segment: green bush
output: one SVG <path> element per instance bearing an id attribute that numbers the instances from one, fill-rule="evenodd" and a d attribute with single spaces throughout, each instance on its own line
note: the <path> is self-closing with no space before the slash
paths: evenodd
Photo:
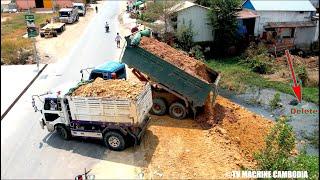
<path id="1" fill-rule="evenodd" d="M 260 170 L 266 170 L 273 171 L 278 170 L 285 171 L 292 170 L 292 162 L 289 157 L 291 157 L 290 152 L 294 149 L 295 145 L 295 139 L 293 131 L 291 126 L 286 123 L 287 119 L 288 118 L 282 117 L 277 120 L 277 122 L 268 135 L 265 140 L 266 144 L 266 148 L 259 153 L 255 154 L 254 156 L 257 161 L 257 168 Z"/>
<path id="2" fill-rule="evenodd" d="M 292 156 L 291 153 L 295 147 L 295 138 L 292 127 L 287 124 L 288 119 L 286 117 L 282 117 L 277 120 L 275 125 L 270 132 L 266 138 L 265 143 L 266 141 L 266 147 L 260 152 L 254 155 L 257 162 L 257 166 L 256 170 L 260 170 L 263 171 L 267 170 L 272 171 L 307 171 L 308 173 L 309 179 L 318 179 L 319 175 L 319 161 L 317 156 L 307 155 L 304 150 L 298 156 Z"/>
<path id="3" fill-rule="evenodd" d="M 175 34 L 176 37 L 178 41 L 178 46 L 185 51 L 189 51 L 190 49 L 193 45 L 193 37 L 195 33 L 192 30 L 192 25 L 190 20 L 188 27 L 183 21 L 183 25 L 178 28 Z"/>
<path id="4" fill-rule="evenodd" d="M 303 86 L 305 86 L 307 84 L 308 78 L 308 74 L 305 66 L 303 65 L 301 65 L 295 68 L 296 70 L 297 77 L 301 80 Z"/>
<path id="5" fill-rule="evenodd" d="M 32 53 L 30 50 L 32 49 L 31 44 L 29 39 L 19 38 L 15 39 L 3 39 L 1 42 L 1 56 L 3 60 L 3 63 L 8 65 L 11 64 L 26 64 L 26 60 L 27 61 L 29 56 L 33 54 Z"/>
<path id="6" fill-rule="evenodd" d="M 277 94 L 276 92 L 273 98 L 269 103 L 270 106 L 272 110 L 273 110 L 279 107 L 279 102 L 281 101 L 280 96 L 280 95 L 277 91 Z"/>
<path id="7" fill-rule="evenodd" d="M 252 42 L 243 55 L 243 61 L 242 59 L 241 63 L 245 64 L 254 72 L 256 72 L 260 74 L 266 74 L 272 72 L 272 58 L 269 57 L 267 52 L 267 48 L 262 44 L 259 44 L 257 45 L 253 43 Z"/>
<path id="8" fill-rule="evenodd" d="M 193 47 L 192 47 L 190 51 L 191 53 L 192 54 L 193 54 L 195 58 L 199 60 L 203 60 L 204 59 L 204 55 L 201 49 L 201 46 L 197 45 Z"/>

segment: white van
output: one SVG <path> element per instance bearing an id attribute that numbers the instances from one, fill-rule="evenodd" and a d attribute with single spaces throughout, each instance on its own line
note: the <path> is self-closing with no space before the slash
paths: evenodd
<path id="1" fill-rule="evenodd" d="M 86 12 L 86 7 L 84 3 L 73 3 L 73 7 L 76 8 L 74 7 L 78 8 L 78 12 L 80 16 L 85 16 Z"/>

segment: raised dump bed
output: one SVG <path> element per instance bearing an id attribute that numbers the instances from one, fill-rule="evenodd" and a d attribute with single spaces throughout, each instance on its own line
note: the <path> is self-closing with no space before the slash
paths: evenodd
<path id="1" fill-rule="evenodd" d="M 190 74 L 173 64 L 148 51 L 140 46 L 131 46 L 131 40 L 129 36 L 126 37 L 127 44 L 121 61 L 126 64 L 130 67 L 148 76 L 153 83 L 154 81 L 158 85 L 164 89 L 177 96 L 184 101 L 184 105 L 188 109 L 189 106 L 195 114 L 196 108 L 204 106 L 210 93 L 212 94 L 211 103 L 215 102 L 215 97 L 217 96 L 218 92 L 217 86 L 220 78 L 219 73 L 211 69 L 204 65 L 204 70 L 207 74 L 207 80 L 202 79 L 198 76 Z M 167 99 L 165 103 L 167 107 L 176 102 L 170 102 L 169 103 Z M 154 90 L 153 92 L 153 99 L 157 98 Z M 163 111 L 160 113 L 154 113 L 160 115 L 164 114 Z M 169 107 L 169 114 L 172 115 L 172 113 Z M 160 106 L 164 104 L 161 102 Z M 155 99 L 154 101 L 154 107 L 155 105 Z M 176 117 L 174 117 L 180 119 L 182 118 Z M 164 97 L 161 99 L 165 99 Z"/>

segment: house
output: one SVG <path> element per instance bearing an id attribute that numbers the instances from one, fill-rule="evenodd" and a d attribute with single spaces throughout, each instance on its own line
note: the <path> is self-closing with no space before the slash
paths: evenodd
<path id="1" fill-rule="evenodd" d="M 254 36 L 258 36 L 263 39 L 274 40 L 273 44 L 293 46 L 300 48 L 308 48 L 315 38 L 315 34 L 318 27 L 316 26 L 317 22 L 312 20 L 312 16 L 315 15 L 316 10 L 310 1 L 302 0 L 296 0 L 292 1 L 282 0 L 273 1 L 267 0 L 246 0 L 242 5 L 243 9 L 255 12 L 258 16 L 255 18 L 254 27 Z"/>
<path id="2" fill-rule="evenodd" d="M 84 2 L 84 0 L 16 0 L 16 2 L 18 9 L 27 10 L 25 9 L 32 8 L 42 8 L 51 9 L 54 7 L 72 7 L 72 3 L 75 2 Z"/>
<path id="3" fill-rule="evenodd" d="M 202 6 L 188 1 L 184 1 L 172 7 L 169 9 L 171 20 L 171 24 L 175 30 L 180 28 L 184 26 L 188 26 L 191 25 L 191 27 L 192 31 L 196 33 L 193 37 L 193 41 L 196 42 L 204 42 L 213 41 L 214 39 L 214 32 L 209 24 L 209 19 L 208 21 L 207 15 L 210 9 L 207 7 Z"/>

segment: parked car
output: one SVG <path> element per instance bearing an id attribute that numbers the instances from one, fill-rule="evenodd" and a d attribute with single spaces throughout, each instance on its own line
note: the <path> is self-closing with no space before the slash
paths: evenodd
<path id="1" fill-rule="evenodd" d="M 59 18 L 60 22 L 64 23 L 68 23 L 71 24 L 79 20 L 78 8 L 63 8 L 59 10 Z"/>
<path id="2" fill-rule="evenodd" d="M 84 3 L 73 3 L 73 7 L 78 8 L 78 12 L 80 16 L 85 16 L 86 12 L 86 7 Z"/>

